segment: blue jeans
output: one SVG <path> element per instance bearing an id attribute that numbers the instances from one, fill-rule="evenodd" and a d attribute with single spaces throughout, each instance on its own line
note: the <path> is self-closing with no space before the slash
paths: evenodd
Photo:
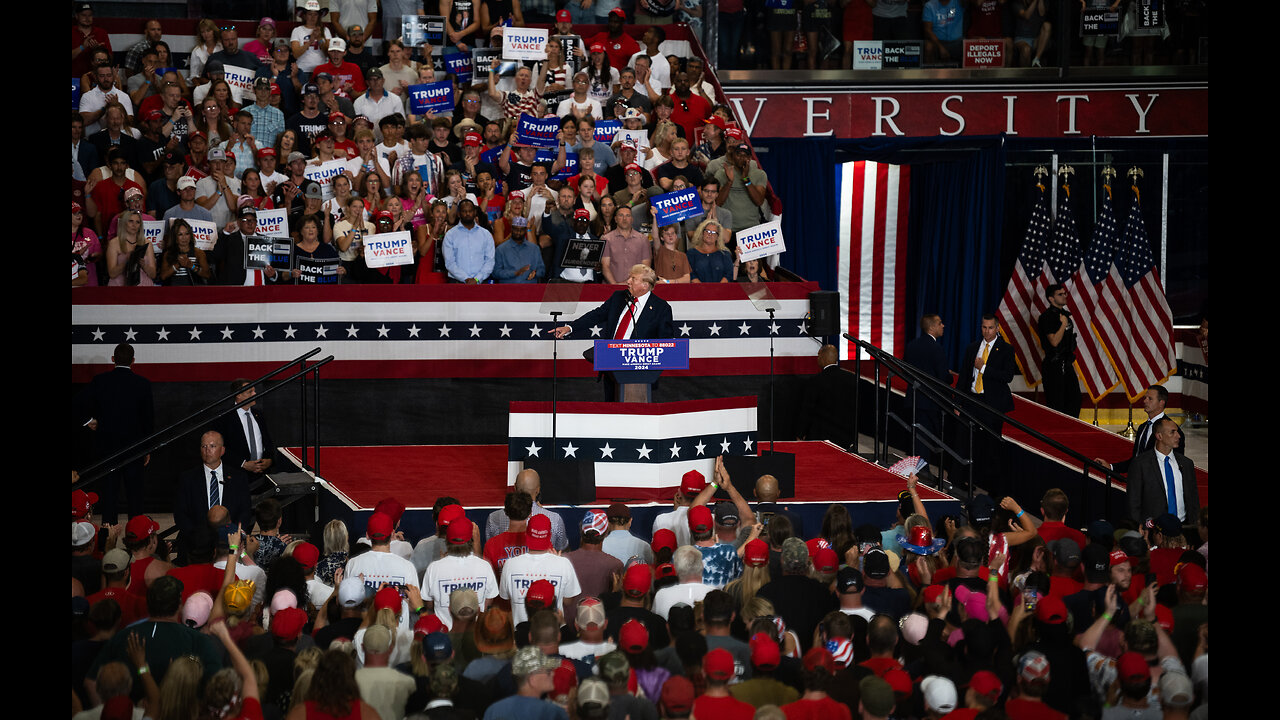
<path id="1" fill-rule="evenodd" d="M 718 13 L 719 26 L 718 69 L 735 69 L 745 23 L 745 10 L 735 13 Z"/>

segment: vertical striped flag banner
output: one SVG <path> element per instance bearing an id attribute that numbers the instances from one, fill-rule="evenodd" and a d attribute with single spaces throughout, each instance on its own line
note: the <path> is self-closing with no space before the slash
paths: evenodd
<path id="1" fill-rule="evenodd" d="M 1089 248 L 1079 268 L 1068 284 L 1073 298 L 1078 295 L 1077 305 L 1089 318 L 1092 333 L 1118 375 L 1110 391 L 1129 373 L 1124 369 L 1130 364 L 1128 345 L 1124 342 L 1117 323 L 1118 307 L 1113 300 L 1105 300 L 1119 243 L 1119 234 L 1114 212 L 1111 185 L 1103 184 L 1104 193 Z"/>
<path id="2" fill-rule="evenodd" d="M 1108 356 L 1092 332 L 1092 309 L 1081 287 L 1072 282 L 1078 273 L 1082 263 L 1078 230 L 1070 200 L 1070 187 L 1064 184 L 1061 188 L 1048 260 L 1053 277 L 1065 279 L 1064 286 L 1068 293 L 1069 309 L 1072 313 L 1076 330 L 1076 370 L 1094 404 L 1120 382 Z"/>
<path id="3" fill-rule="evenodd" d="M 842 163 L 836 169 L 837 196 L 839 209 L 838 290 L 843 301 L 840 310 L 840 326 L 851 335 L 877 346 L 889 354 L 898 355 L 905 344 L 902 303 L 905 295 L 905 268 L 910 167 L 867 161 Z M 854 344 L 842 341 L 839 345 L 841 360 L 853 356 Z"/>
<path id="4" fill-rule="evenodd" d="M 1104 293 L 1104 302 L 1116 309 L 1113 315 L 1124 345 L 1128 350 L 1128 362 L 1121 364 L 1126 393 L 1131 401 L 1136 400 L 1149 385 L 1162 383 L 1168 379 L 1176 367 L 1173 343 L 1172 316 L 1157 270 L 1142 216 L 1138 189 L 1134 186 L 1127 223 Z"/>
<path id="5" fill-rule="evenodd" d="M 1034 206 L 1021 249 L 1009 284 L 998 308 L 997 317 L 1002 335 L 1014 348 L 1016 360 L 1029 387 L 1037 387 L 1042 380 L 1041 369 L 1042 354 L 1036 332 L 1036 325 L 1040 314 L 1048 306 L 1044 296 L 1044 289 L 1052 282 L 1046 259 L 1051 221 L 1048 209 L 1048 198 L 1045 185 L 1037 184 L 1039 195 Z"/>

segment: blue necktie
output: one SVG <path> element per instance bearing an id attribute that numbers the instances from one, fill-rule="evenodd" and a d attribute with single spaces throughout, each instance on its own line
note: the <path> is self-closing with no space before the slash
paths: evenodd
<path id="1" fill-rule="evenodd" d="M 1164 465 L 1166 488 L 1166 492 L 1168 500 L 1168 513 L 1178 516 L 1178 504 L 1176 487 L 1174 474 L 1170 456 L 1165 456 Z"/>
<path id="2" fill-rule="evenodd" d="M 217 475 L 216 471 L 210 470 L 209 493 L 209 499 L 210 507 L 212 507 L 220 504 L 220 499 Z"/>

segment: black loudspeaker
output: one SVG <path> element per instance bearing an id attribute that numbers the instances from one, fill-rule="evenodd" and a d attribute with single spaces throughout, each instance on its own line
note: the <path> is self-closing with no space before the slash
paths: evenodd
<path id="1" fill-rule="evenodd" d="M 595 481 L 595 463 L 591 461 L 532 459 L 524 462 L 524 468 L 536 470 L 539 474 L 541 491 L 541 503 L 545 505 L 578 505 L 594 502 L 596 498 Z"/>
<path id="2" fill-rule="evenodd" d="M 749 500 L 754 497 L 754 486 L 758 478 L 763 475 L 772 475 L 777 479 L 781 498 L 793 498 L 795 494 L 795 455 L 790 453 L 766 451 L 761 450 L 761 456 L 746 456 L 724 455 L 724 465 L 734 486 L 743 497 Z M 728 499 L 727 494 L 719 490 L 715 496 L 721 499 Z"/>
<path id="3" fill-rule="evenodd" d="M 810 311 L 810 318 L 808 324 L 808 334 L 812 337 L 823 337 L 839 334 L 839 310 L 840 296 L 838 292 L 832 291 L 816 291 L 809 293 Z"/>

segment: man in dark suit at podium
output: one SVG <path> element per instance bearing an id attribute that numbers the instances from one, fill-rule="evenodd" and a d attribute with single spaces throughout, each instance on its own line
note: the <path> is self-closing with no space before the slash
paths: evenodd
<path id="1" fill-rule="evenodd" d="M 833 345 L 823 345 L 818 354 L 819 374 L 808 379 L 798 423 L 801 440 L 828 440 L 846 450 L 854 444 L 853 429 L 854 397 L 857 378 L 853 373 L 840 367 L 837 347 Z"/>
<path id="2" fill-rule="evenodd" d="M 658 278 L 652 268 L 642 264 L 633 265 L 626 282 L 627 289 L 615 292 L 606 302 L 567 325 L 555 328 L 554 333 L 558 339 L 574 333 L 585 339 L 613 338 L 618 339 L 648 339 L 671 338 L 675 333 L 671 305 L 651 292 Z M 616 399 L 616 384 L 610 373 L 604 373 L 606 401 Z"/>

